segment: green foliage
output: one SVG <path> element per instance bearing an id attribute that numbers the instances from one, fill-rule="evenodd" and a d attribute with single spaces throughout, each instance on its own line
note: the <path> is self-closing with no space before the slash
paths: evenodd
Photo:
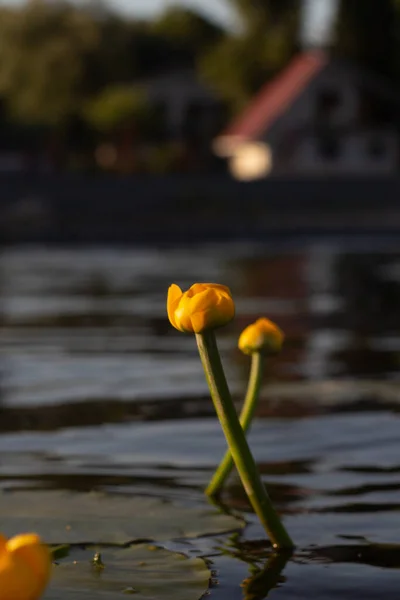
<path id="1" fill-rule="evenodd" d="M 299 2 L 291 0 L 284 0 L 278 5 L 276 0 L 231 0 L 234 6 L 242 17 L 245 29 L 238 34 L 228 35 L 204 56 L 200 58 L 199 64 L 200 70 L 204 78 L 229 104 L 233 112 L 239 111 L 259 89 L 263 85 L 284 67 L 297 50 L 297 35 L 299 14 L 295 9 Z"/>
<path id="2" fill-rule="evenodd" d="M 176 57 L 192 62 L 215 43 L 223 38 L 224 32 L 221 28 L 195 12 L 175 5 L 171 5 L 165 11 L 152 25 L 152 31 L 169 45 L 172 52 L 174 52 Z"/>
<path id="3" fill-rule="evenodd" d="M 135 89 L 131 86 L 110 86 L 101 91 L 95 98 L 88 102 L 83 112 L 87 120 L 94 128 L 104 132 L 112 131 L 124 125 L 128 125 L 134 122 L 138 124 L 142 123 L 147 120 L 150 111 L 145 92 L 140 90 Z"/>
<path id="4" fill-rule="evenodd" d="M 116 598 L 133 597 L 138 600 L 198 600 L 207 590 L 211 574 L 205 562 L 200 558 L 187 558 L 180 554 L 159 547 L 141 544 L 124 547 L 89 547 L 84 549 L 77 547 L 71 548 L 70 556 L 62 559 L 54 566 L 50 583 L 43 600 L 79 600 L 85 598 L 94 598 L 102 600 L 115 600 Z M 101 564 L 97 561 L 93 565 L 93 551 L 99 558 L 101 548 Z"/>
<path id="5" fill-rule="evenodd" d="M 132 83 L 158 65 L 166 53 L 165 43 L 157 39 L 146 23 L 128 21 L 105 12 L 74 5 L 67 2 L 47 2 L 43 0 L 33 0 L 22 7 L 0 8 L 0 93 L 6 101 L 9 111 L 16 119 L 24 122 L 54 125 L 64 123 L 73 116 L 81 113 L 88 100 L 108 88 Z M 121 103 L 121 93 L 117 99 Z"/>
<path id="6" fill-rule="evenodd" d="M 152 539 L 158 542 L 178 538 L 220 533 L 243 528 L 244 521 L 207 508 L 186 507 L 154 498 L 118 494 L 92 493 L 80 493 L 50 490 L 31 492 L 17 492 L 10 494 L 0 494 L 0 523 L 2 532 L 9 537 L 23 531 L 36 531 L 46 543 L 66 546 L 83 544 L 89 542 L 99 545 L 124 545 L 135 540 Z M 58 547 L 58 557 L 62 551 Z"/>
<path id="7" fill-rule="evenodd" d="M 203 78 L 227 101 L 234 111 L 240 110 L 246 103 L 254 90 L 258 88 L 264 81 L 265 69 L 258 50 L 256 57 L 252 53 L 249 42 L 246 38 L 232 37 L 226 39 L 214 49 L 201 59 L 199 65 Z"/>
<path id="8" fill-rule="evenodd" d="M 233 8 L 238 14 L 240 20 L 244 25 L 245 29 L 251 29 L 257 27 L 261 24 L 268 26 L 275 25 L 293 19 L 297 20 L 301 4 L 300 0 L 229 0 Z"/>
<path id="9" fill-rule="evenodd" d="M 295 49 L 297 19 L 294 0 L 232 0 L 233 6 L 243 18 L 245 30 L 236 35 L 229 33 L 193 11 L 171 5 L 155 22 L 128 21 L 111 14 L 98 5 L 80 6 L 61 1 L 32 0 L 25 5 L 0 9 L 0 94 L 5 99 L 8 112 L 18 121 L 33 124 L 62 126 L 81 115 L 98 130 L 109 131 L 131 119 L 143 120 L 146 111 L 144 99 L 133 88 L 136 81 L 158 73 L 164 69 L 199 65 L 206 81 L 212 84 L 233 109 L 239 108 L 261 85 L 287 62 Z"/>
<path id="10" fill-rule="evenodd" d="M 54 3 L 50 4 L 36 0 L 19 9 L 2 9 L 0 17 L 0 92 L 5 98 L 14 115 L 26 121 L 33 122 L 54 123 L 63 119 L 76 108 L 84 73 L 84 57 L 94 50 L 98 42 L 98 32 L 94 20 L 84 10 L 78 11 L 66 3 Z"/>

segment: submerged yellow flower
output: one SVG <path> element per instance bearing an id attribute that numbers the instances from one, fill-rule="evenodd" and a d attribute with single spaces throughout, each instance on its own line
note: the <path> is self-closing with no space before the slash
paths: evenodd
<path id="1" fill-rule="evenodd" d="M 281 350 L 284 339 L 284 334 L 278 326 L 267 318 L 261 318 L 244 329 L 239 338 L 238 346 L 243 353 L 247 354 L 251 354 L 255 352 L 260 352 L 264 354 L 276 354 Z"/>
<path id="2" fill-rule="evenodd" d="M 175 328 L 183 332 L 194 333 L 200 333 L 208 329 L 219 327 L 224 325 L 233 319 L 235 312 L 234 303 L 229 288 L 222 285 L 210 283 L 196 283 L 190 287 L 189 291 L 183 292 L 177 284 L 172 284 L 168 289 L 167 306 L 168 316 L 171 323 Z"/>
<path id="3" fill-rule="evenodd" d="M 38 600 L 42 594 L 49 580 L 51 568 L 51 556 L 47 547 L 43 545 L 39 537 L 35 534 L 20 534 L 8 540 L 0 534 L 0 600 Z"/>

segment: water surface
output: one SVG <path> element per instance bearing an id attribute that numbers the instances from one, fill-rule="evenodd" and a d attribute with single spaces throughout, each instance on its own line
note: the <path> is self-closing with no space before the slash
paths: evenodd
<path id="1" fill-rule="evenodd" d="M 272 553 L 234 475 L 222 499 L 227 509 L 243 512 L 249 524 L 241 535 L 178 542 L 172 539 L 167 547 L 210 557 L 216 573 L 210 596 L 221 599 L 262 598 L 269 591 L 276 598 L 398 598 L 400 555 L 400 440 L 399 435 L 400 291 L 400 248 L 370 242 L 347 248 L 340 244 L 298 244 L 284 247 L 224 245 L 181 249 L 65 249 L 21 248 L 6 250 L 1 257 L 1 351 L 0 490 L 41 489 L 100 490 L 154 496 L 191 505 L 204 505 L 203 490 L 226 447 L 208 395 L 193 338 L 174 331 L 165 317 L 165 293 L 171 281 L 186 287 L 195 281 L 216 281 L 230 285 L 237 304 L 237 320 L 219 333 L 220 347 L 235 399 L 240 400 L 246 381 L 249 361 L 236 350 L 236 340 L 242 328 L 262 314 L 274 319 L 287 334 L 284 352 L 270 364 L 268 385 L 264 386 L 258 417 L 249 438 L 266 485 L 299 548 L 275 581 L 266 565 Z"/>

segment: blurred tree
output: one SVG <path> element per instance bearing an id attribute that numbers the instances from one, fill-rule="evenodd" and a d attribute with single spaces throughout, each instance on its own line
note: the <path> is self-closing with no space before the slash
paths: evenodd
<path id="1" fill-rule="evenodd" d="M 96 151 L 96 156 L 99 166 L 123 173 L 133 172 L 145 168 L 143 150 L 153 139 L 158 141 L 162 138 L 163 122 L 157 107 L 150 105 L 145 91 L 132 85 L 115 85 L 104 88 L 100 93 L 87 103 L 83 110 L 84 117 L 91 127 L 99 133 L 100 142 Z"/>
<path id="2" fill-rule="evenodd" d="M 151 22 L 132 21 L 128 24 L 129 30 L 129 46 L 126 52 L 126 57 L 130 55 L 134 69 L 132 69 L 131 80 L 135 77 L 147 77 L 158 73 L 169 66 L 171 61 L 170 55 L 171 51 L 170 44 L 154 31 Z"/>
<path id="3" fill-rule="evenodd" d="M 95 13 L 90 15 L 97 32 L 97 42 L 91 51 L 82 56 L 84 78 L 82 78 L 81 88 L 84 93 L 97 93 L 104 87 L 114 84 L 132 82 L 139 72 L 140 68 L 140 54 L 142 47 L 138 47 L 136 30 L 146 29 L 144 23 L 142 28 L 140 23 L 135 27 L 133 23 L 110 13 L 103 12 L 99 14 Z"/>
<path id="4" fill-rule="evenodd" d="M 146 95 L 143 91 L 136 89 L 131 86 L 116 85 L 104 88 L 100 93 L 87 103 L 83 111 L 85 117 L 92 127 L 102 132 L 108 133 L 116 130 L 122 127 L 130 126 L 134 124 L 137 131 L 146 129 L 146 125 L 150 122 L 152 110 L 149 106 Z"/>
<path id="5" fill-rule="evenodd" d="M 229 103 L 233 112 L 240 110 L 243 106 L 262 86 L 285 66 L 298 49 L 298 38 L 300 11 L 300 0 L 230 0 L 241 19 L 242 26 L 239 33 L 228 35 L 204 56 L 200 58 L 200 70 L 203 76 Z"/>
<path id="6" fill-rule="evenodd" d="M 51 129 L 52 145 L 72 144 L 86 149 L 91 132 L 95 141 L 104 132 L 109 133 L 127 124 L 129 140 L 141 136 L 140 131 L 155 139 L 161 130 L 161 116 L 149 108 L 137 85 L 145 79 L 168 69 L 199 65 L 201 74 L 234 110 L 239 109 L 263 84 L 286 64 L 296 50 L 300 0 L 230 0 L 244 24 L 239 32 L 227 32 L 193 11 L 171 5 L 155 22 L 125 20 L 112 14 L 97 0 L 82 4 L 71 3 L 67 0 L 30 0 L 24 5 L 0 7 L 0 98 L 4 99 L 6 113 L 16 121 L 33 125 L 38 131 Z"/>
<path id="7" fill-rule="evenodd" d="M 63 119 L 76 108 L 78 99 L 83 87 L 85 56 L 94 50 L 99 41 L 98 29 L 93 19 L 83 10 L 79 11 L 64 3 L 46 3 L 39 0 L 33 0 L 22 8 L 16 9 L 2 9 L 0 17 L 0 92 L 7 102 L 13 114 L 20 118 L 30 122 L 54 123 Z"/>
<path id="8" fill-rule="evenodd" d="M 293 19 L 297 21 L 301 5 L 301 0 L 229 0 L 233 8 L 237 13 L 242 24 L 245 30 L 251 29 L 257 27 L 261 24 L 269 26 Z"/>
<path id="9" fill-rule="evenodd" d="M 398 74 L 400 47 L 399 27 L 400 23 L 400 4 L 399 0 L 353 0 L 341 0 L 337 24 L 337 33 L 334 49 L 337 54 L 356 61 L 368 68 L 380 74 L 390 77 L 394 77 Z"/>
<path id="10" fill-rule="evenodd" d="M 167 68 L 186 66 L 195 62 L 196 57 L 223 35 L 223 31 L 192 11 L 171 7 L 155 22 L 131 21 L 120 18 L 110 13 L 97 1 L 81 7 L 64 1 L 31 0 L 26 5 L 10 8 L 0 8 L 0 94 L 5 100 L 13 116 L 21 121 L 49 125 L 62 124 L 81 112 L 82 107 L 88 100 L 113 87 L 113 101 L 117 100 L 115 86 L 130 85 L 139 79 L 148 77 Z M 118 97 L 119 103 L 122 97 L 119 92 Z"/>
<path id="11" fill-rule="evenodd" d="M 20 120 L 53 125 L 62 123 L 80 112 L 87 99 L 100 93 L 103 89 L 113 85 L 130 84 L 136 79 L 160 67 L 168 54 L 167 44 L 153 33 L 148 23 L 128 21 L 98 9 L 98 4 L 80 7 L 64 2 L 47 2 L 43 0 L 32 0 L 22 7 L 0 8 L 0 94 L 6 101 L 13 116 Z"/>
<path id="12" fill-rule="evenodd" d="M 224 37 L 224 30 L 201 15 L 191 10 L 175 5 L 171 5 L 165 11 L 152 25 L 152 31 L 166 43 L 169 47 L 173 61 L 186 65 L 193 65 L 198 57 Z"/>

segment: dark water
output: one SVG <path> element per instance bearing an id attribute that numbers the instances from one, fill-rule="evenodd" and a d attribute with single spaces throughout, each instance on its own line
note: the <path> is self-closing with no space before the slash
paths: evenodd
<path id="1" fill-rule="evenodd" d="M 202 247 L 183 250 L 48 250 L 28 248 L 5 251 L 1 257 L 1 291 L 2 359 L 0 441 L 0 489 L 51 487 L 78 490 L 104 489 L 157 496 L 190 504 L 203 502 L 203 490 L 226 446 L 212 410 L 193 338 L 174 331 L 165 317 L 166 290 L 172 281 L 185 287 L 196 281 L 214 281 L 229 284 L 236 300 L 238 319 L 219 334 L 221 351 L 234 395 L 239 400 L 247 378 L 248 361 L 235 348 L 240 329 L 262 314 L 274 319 L 288 335 L 283 354 L 270 365 L 269 384 L 264 387 L 258 418 L 249 438 L 267 487 L 299 548 L 286 565 L 274 559 L 234 475 L 222 500 L 228 509 L 243 511 L 249 523 L 243 534 L 222 540 L 202 539 L 182 545 L 172 540 L 168 546 L 209 556 L 216 574 L 209 591 L 214 599 L 264 598 L 269 591 L 271 598 L 397 598 L 400 582 L 400 438 L 399 433 L 400 365 L 400 247 L 383 247 L 372 240 L 352 249 L 339 244 L 305 244 L 283 248 L 236 246 Z"/>

